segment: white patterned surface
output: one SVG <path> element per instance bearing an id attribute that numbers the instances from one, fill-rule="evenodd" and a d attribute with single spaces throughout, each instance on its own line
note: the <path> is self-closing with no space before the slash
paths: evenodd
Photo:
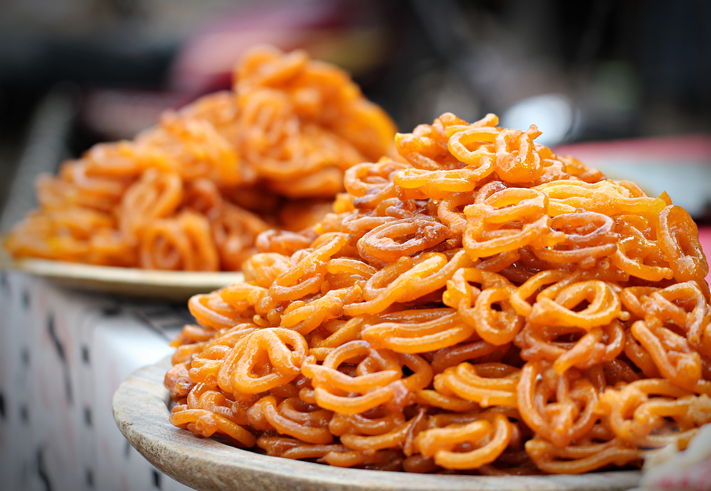
<path id="1" fill-rule="evenodd" d="M 190 318 L 184 307 L 129 302 L 110 297 L 79 293 L 59 288 L 43 280 L 16 273 L 0 273 L 0 489 L 37 491 L 90 490 L 182 490 L 189 489 L 157 471 L 126 442 L 114 423 L 111 407 L 113 393 L 121 382 L 137 368 L 157 361 L 173 351 L 167 344 Z"/>

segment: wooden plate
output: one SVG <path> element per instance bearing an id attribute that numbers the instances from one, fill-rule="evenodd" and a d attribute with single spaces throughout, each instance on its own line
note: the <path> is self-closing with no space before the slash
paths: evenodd
<path id="1" fill-rule="evenodd" d="M 3 250 L 0 262 L 4 269 L 13 269 L 50 279 L 65 286 L 83 290 L 123 295 L 135 298 L 183 302 L 193 295 L 199 293 L 206 293 L 236 282 L 245 281 L 242 272 L 204 272 L 162 271 L 92 265 L 40 259 L 25 259 L 12 261 Z"/>
<path id="2" fill-rule="evenodd" d="M 178 481 L 199 490 L 286 491 L 327 490 L 331 491 L 384 490 L 442 491 L 503 490 L 529 491 L 540 490 L 625 490 L 638 486 L 640 471 L 614 471 L 578 475 L 489 477 L 485 476 L 425 475 L 354 469 L 345 469 L 312 463 L 271 457 L 235 448 L 213 440 L 197 438 L 188 431 L 179 429 L 169 423 L 169 393 L 162 385 L 163 378 L 170 365 L 169 358 L 159 363 L 140 369 L 123 382 L 115 394 L 113 401 L 114 419 L 127 440 L 157 468 Z"/>

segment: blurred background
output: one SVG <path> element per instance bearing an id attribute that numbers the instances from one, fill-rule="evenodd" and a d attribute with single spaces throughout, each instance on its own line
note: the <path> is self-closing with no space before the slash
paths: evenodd
<path id="1" fill-rule="evenodd" d="M 313 57 L 336 63 L 350 72 L 368 97 L 383 106 L 393 117 L 402 132 L 450 110 L 470 121 L 495 111 L 505 126 L 523 129 L 535 122 L 543 132 L 539 142 L 560 148 L 616 177 L 639 177 L 652 195 L 671 185 L 670 194 L 704 223 L 709 220 L 707 181 L 711 155 L 711 1 L 609 0 L 571 2 L 564 0 L 438 0 L 265 0 L 3 0 L 0 4 L 0 206 L 7 205 L 2 229 L 19 218 L 32 202 L 32 178 L 42 170 L 54 171 L 62 159 L 77 156 L 97 141 L 127 138 L 153 124 L 162 109 L 179 107 L 205 93 L 230 87 L 231 69 L 247 46 L 266 42 L 287 50 L 304 47 Z M 670 164 L 677 167 L 669 180 Z"/>

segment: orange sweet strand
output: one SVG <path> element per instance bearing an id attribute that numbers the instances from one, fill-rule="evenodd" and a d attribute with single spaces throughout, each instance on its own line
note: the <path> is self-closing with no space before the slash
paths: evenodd
<path id="1" fill-rule="evenodd" d="M 471 125 L 449 113 L 394 140 L 403 162 L 384 159 L 374 163 L 360 163 L 345 171 L 345 193 L 338 195 L 333 210 L 314 229 L 301 233 L 266 231 L 255 241 L 261 252 L 245 262 L 245 281 L 210 294 L 194 296 L 189 305 L 201 326 L 187 326 L 176 341 L 174 364 L 164 383 L 180 406 L 170 420 L 202 437 L 220 431 L 244 446 L 237 425 L 256 437 L 256 444 L 270 455 L 296 459 L 313 459 L 335 466 L 425 472 L 477 472 L 487 475 L 585 472 L 617 466 L 639 465 L 645 452 L 674 443 L 686 444 L 702 424 L 711 422 L 711 308 L 708 303 L 707 266 L 689 216 L 665 197 L 649 198 L 633 183 L 612 181 L 570 157 L 560 157 L 534 140 L 540 132 L 534 127 L 525 132 L 502 129 L 493 114 Z M 296 76 L 305 59 L 296 55 L 280 61 L 279 69 L 254 71 L 253 77 L 276 85 Z M 196 208 L 216 206 L 205 186 L 189 190 Z M 319 102 L 300 92 L 300 110 L 316 121 Z M 268 144 L 290 136 L 285 125 L 261 136 Z"/>
<path id="2" fill-rule="evenodd" d="M 79 159 L 63 163 L 57 176 L 40 176 L 36 184 L 40 207 L 12 229 L 3 245 L 15 258 L 30 257 L 104 265 L 167 270 L 205 271 L 240 270 L 243 262 L 257 252 L 256 236 L 274 227 L 298 231 L 311 228 L 331 209 L 331 199 L 342 190 L 344 173 L 354 165 L 393 153 L 394 124 L 381 108 L 365 99 L 357 86 L 344 71 L 332 65 L 312 60 L 302 51 L 285 54 L 275 48 L 260 46 L 247 51 L 236 69 L 233 90 L 204 96 L 179 111 L 165 111 L 156 126 L 144 131 L 130 141 L 97 144 Z M 301 241 L 291 251 L 310 245 Z"/>

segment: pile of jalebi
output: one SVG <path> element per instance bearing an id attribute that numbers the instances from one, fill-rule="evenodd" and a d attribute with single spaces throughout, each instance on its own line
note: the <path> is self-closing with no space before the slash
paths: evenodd
<path id="1" fill-rule="evenodd" d="M 405 164 L 386 159 L 349 168 L 344 179 L 347 193 L 339 195 L 333 209 L 310 234 L 266 232 L 256 240 L 261 252 L 244 263 L 245 282 L 190 299 L 189 306 L 199 325 L 187 325 L 174 344 L 178 348 L 164 382 L 176 402 L 170 422 L 206 438 L 218 432 L 240 448 L 257 446 L 271 456 L 312 460 L 337 466 L 422 472 L 468 471 L 484 474 L 581 473 L 611 466 L 638 466 L 648 452 L 674 442 L 682 448 L 700 426 L 711 421 L 711 333 L 707 262 L 699 246 L 697 228 L 687 212 L 672 204 L 668 196 L 648 197 L 635 183 L 607 180 L 598 172 L 533 142 L 540 133 L 533 125 L 527 132 L 500 128 L 493 114 L 471 125 L 449 113 L 394 140 Z"/>
<path id="2" fill-rule="evenodd" d="M 396 128 L 382 109 L 367 100 L 345 72 L 331 65 L 311 60 L 301 51 L 283 54 L 274 48 L 258 47 L 248 52 L 236 70 L 234 91 L 205 96 L 178 112 L 166 112 L 157 126 L 138 135 L 134 140 L 93 146 L 81 159 L 63 163 L 58 176 L 41 176 L 36 183 L 40 208 L 15 227 L 3 245 L 14 257 L 35 257 L 105 265 L 184 270 L 236 270 L 254 251 L 255 236 L 272 227 L 298 230 L 312 225 L 328 211 L 333 196 L 342 190 L 344 170 L 358 163 L 388 154 Z"/>

